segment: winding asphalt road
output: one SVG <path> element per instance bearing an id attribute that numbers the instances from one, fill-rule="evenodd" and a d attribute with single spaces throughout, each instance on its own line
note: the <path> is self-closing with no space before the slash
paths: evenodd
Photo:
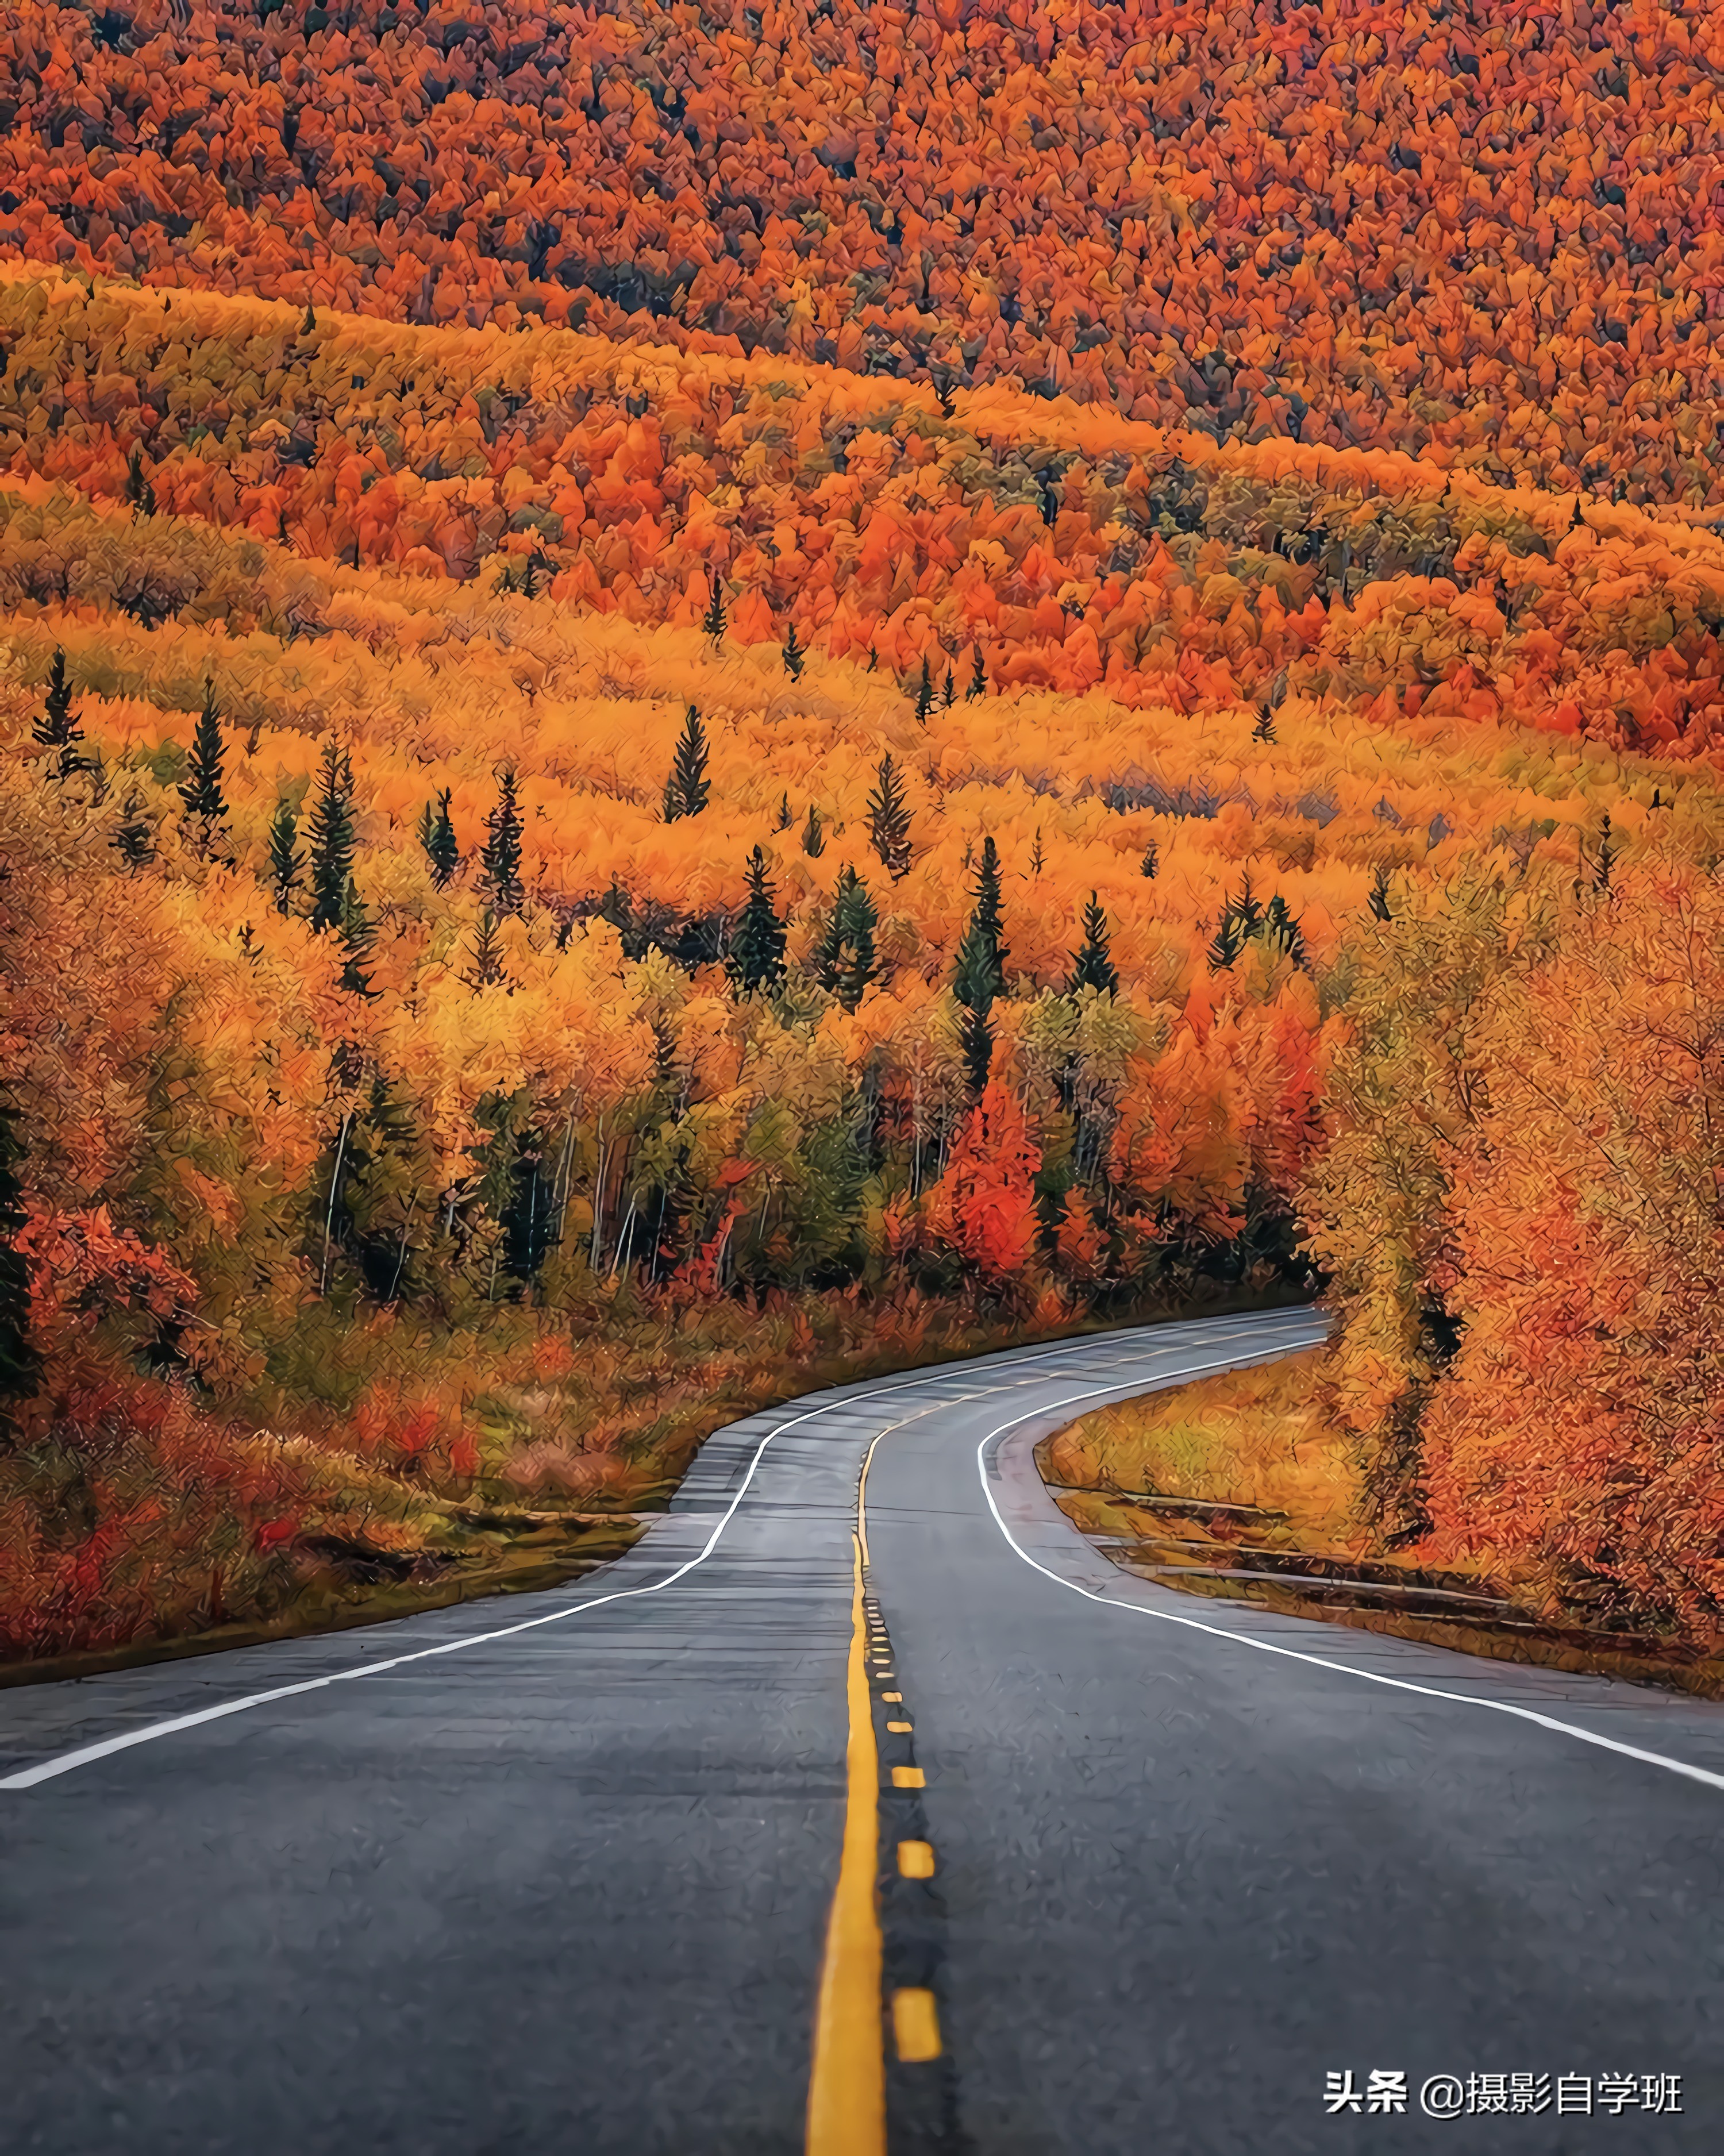
<path id="1" fill-rule="evenodd" d="M 857 1750 L 850 1717 L 858 1476 L 867 1450 L 868 1675 L 877 1744 L 886 1986 L 933 2003 L 920 2020 L 883 2018 L 891 2156 L 1183 2156 L 1235 2151 L 1687 2151 L 1724 2146 L 1724 1709 L 1182 1597 L 1122 1575 L 1070 1530 L 1034 1476 L 1034 1440 L 1098 1402 L 1307 1344 L 1321 1321 L 1299 1311 L 1147 1328 L 838 1389 L 737 1424 L 710 1441 L 670 1514 L 619 1563 L 565 1590 L 442 1611 L 383 1627 L 0 1695 L 0 2148 L 74 2156 L 302 2156 L 327 2150 L 576 2156 L 777 2156 L 802 2149 L 825 1942 Z M 1427 2117 L 1419 2092 L 1438 2075 L 1474 2083 L 1472 2116 Z M 1373 2073 L 1406 2076 L 1407 2111 L 1364 2108 Z M 932 1880 L 901 1881 L 895 1836 L 932 1849 Z M 1331 2112 L 1327 2076 L 1345 2072 L 1362 2103 Z"/>

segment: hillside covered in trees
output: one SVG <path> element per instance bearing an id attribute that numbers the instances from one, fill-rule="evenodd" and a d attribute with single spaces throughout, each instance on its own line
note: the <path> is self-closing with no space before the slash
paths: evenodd
<path id="1" fill-rule="evenodd" d="M 1711 1636 L 1721 1623 L 1718 1333 L 1724 544 L 1715 530 L 1711 54 L 1675 11 L 1397 9 L 738 9 L 212 8 L 186 0 L 156 29 L 116 10 L 9 9 L 0 282 L 0 1641 L 34 1656 L 288 1610 L 316 1579 L 434 1578 L 504 1515 L 538 1523 L 653 1501 L 715 1420 L 832 1372 L 1206 1298 L 1329 1291 L 1340 1321 L 1325 1378 L 1384 1545 L 1480 1558 L 1588 1622 Z"/>

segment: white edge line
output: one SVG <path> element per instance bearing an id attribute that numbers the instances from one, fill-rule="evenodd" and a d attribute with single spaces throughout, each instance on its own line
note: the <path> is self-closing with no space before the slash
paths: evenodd
<path id="1" fill-rule="evenodd" d="M 1024 1423 L 1078 1400 L 1125 1389 L 1116 1385 L 1074 1394 L 1013 1419 L 983 1437 L 976 1455 L 983 1494 L 1003 1538 L 1018 1558 L 1048 1579 L 1107 1609 L 1176 1625 L 1260 1651 L 1295 1660 L 1336 1673 L 1449 1702 L 1501 1712 L 1716 1789 L 1724 1790 L 1724 1774 L 1633 1745 L 1511 1702 L 1460 1694 L 1337 1662 L 1328 1659 L 1135 1601 L 1115 1600 L 1054 1572 L 1030 1556 L 1014 1538 L 995 1502 L 988 1473 L 987 1449 Z"/>
<path id="2" fill-rule="evenodd" d="M 368 1662 L 223 1702 L 80 1747 L 0 1779 L 0 1790 L 23 1790 L 124 1750 L 263 1705 L 321 1690 L 338 1683 L 379 1675 L 421 1660 L 489 1643 L 583 1614 L 616 1601 L 658 1592 L 676 1583 L 710 1556 L 746 1495 L 767 1449 L 779 1435 L 830 1410 L 836 1403 L 828 1401 L 777 1424 L 762 1438 L 750 1460 L 747 1472 L 705 1545 L 692 1557 L 659 1580 L 598 1595 L 503 1628 L 452 1640 L 379 1661 Z M 1017 1357 L 1001 1368 L 1094 1349 L 1122 1336 L 1102 1332 Z M 960 1362 L 880 1386 L 854 1396 L 864 1399 L 947 1380 L 964 1368 Z M 1272 1312 L 1238 1312 L 1245 1329 L 1282 1315 Z M 1304 1312 L 1306 1306 L 1289 1306 L 1288 1314 Z M 1151 1355 L 1169 1352 L 1162 1348 L 1149 1350 Z M 988 1385 L 983 1392 L 1004 1388 Z"/>

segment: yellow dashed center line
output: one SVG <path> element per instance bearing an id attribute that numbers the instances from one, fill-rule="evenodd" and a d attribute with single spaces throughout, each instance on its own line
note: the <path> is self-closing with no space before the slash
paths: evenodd
<path id="1" fill-rule="evenodd" d="M 935 1856 L 931 1844 L 921 1840 L 903 1840 L 897 1844 L 897 1865 L 900 1876 L 910 1878 L 926 1879 L 932 1876 L 935 1870 Z"/>
<path id="2" fill-rule="evenodd" d="M 898 2059 L 907 2063 L 926 2061 L 940 2056 L 942 2044 L 935 1996 L 931 1990 L 917 1988 L 896 1989 L 891 1995 L 891 2017 Z"/>

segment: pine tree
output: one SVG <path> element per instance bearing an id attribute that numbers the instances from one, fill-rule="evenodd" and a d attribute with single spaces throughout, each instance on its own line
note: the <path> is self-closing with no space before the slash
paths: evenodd
<path id="1" fill-rule="evenodd" d="M 310 929 L 316 934 L 340 926 L 353 866 L 357 841 L 352 819 L 351 765 L 347 755 L 331 740 L 324 744 L 318 793 L 314 805 L 310 827 L 310 885 L 313 905 L 309 918 Z"/>
<path id="2" fill-rule="evenodd" d="M 1389 902 L 1391 871 L 1386 865 L 1378 865 L 1374 870 L 1368 901 L 1369 910 L 1373 917 L 1386 923 L 1393 918 Z"/>
<path id="3" fill-rule="evenodd" d="M 1034 834 L 1031 855 L 1031 874 L 1033 878 L 1039 878 L 1044 866 L 1044 858 L 1041 827 L 1037 827 Z"/>
<path id="4" fill-rule="evenodd" d="M 1096 892 L 1092 890 L 1083 915 L 1084 942 L 1075 957 L 1066 993 L 1074 997 L 1086 987 L 1107 996 L 1118 993 L 1119 976 L 1111 960 L 1109 932 L 1105 912 L 1100 906 Z"/>
<path id="5" fill-rule="evenodd" d="M 698 709 L 690 703 L 687 709 L 683 731 L 679 738 L 664 796 L 664 815 L 666 824 L 700 814 L 707 804 L 711 789 L 707 777 L 709 746 Z"/>
<path id="6" fill-rule="evenodd" d="M 842 870 L 836 887 L 833 914 L 816 958 L 816 975 L 846 1009 L 854 1013 L 877 973 L 875 940 L 879 918 L 869 892 L 851 866 Z"/>
<path id="7" fill-rule="evenodd" d="M 1614 866 L 1622 850 L 1614 841 L 1612 819 L 1607 808 L 1602 816 L 1600 840 L 1593 869 L 1593 886 L 1598 891 L 1607 896 L 1611 892 Z"/>
<path id="8" fill-rule="evenodd" d="M 979 1095 L 987 1084 L 995 1040 L 990 1015 L 993 1001 L 1005 991 L 1003 965 L 1008 953 L 1003 938 L 1000 867 L 994 840 L 985 837 L 974 891 L 974 909 L 959 946 L 954 969 L 953 994 L 965 1010 L 960 1029 L 962 1046 L 972 1091 Z"/>
<path id="9" fill-rule="evenodd" d="M 219 715 L 211 682 L 206 681 L 206 695 L 193 737 L 187 777 L 178 789 L 187 816 L 202 823 L 206 844 L 226 818 L 227 806 L 222 787 L 222 772 L 225 752 Z"/>
<path id="10" fill-rule="evenodd" d="M 1274 744 L 1277 739 L 1270 709 L 1266 704 L 1261 709 L 1251 737 L 1258 742 Z"/>
<path id="11" fill-rule="evenodd" d="M 787 790 L 782 796 L 777 816 L 776 829 L 781 832 L 790 828 L 794 819 Z"/>
<path id="12" fill-rule="evenodd" d="M 934 690 L 929 660 L 924 655 L 916 695 L 915 714 L 919 723 L 926 725 L 934 705 Z"/>
<path id="13" fill-rule="evenodd" d="M 27 1220 L 18 1172 L 25 1155 L 15 1111 L 3 1096 L 0 1096 L 0 1402 L 25 1399 L 33 1392 L 41 1370 L 40 1358 L 29 1337 L 30 1286 L 28 1263 L 16 1240 Z"/>
<path id="14" fill-rule="evenodd" d="M 374 993 L 368 969 L 375 942 L 375 931 L 351 875 L 345 889 L 338 929 L 346 958 L 337 984 L 345 990 L 367 998 Z"/>
<path id="15" fill-rule="evenodd" d="M 124 497 L 136 511 L 147 516 L 153 516 L 156 512 L 156 501 L 152 484 L 142 470 L 141 446 L 134 443 L 129 452 Z"/>
<path id="16" fill-rule="evenodd" d="M 797 638 L 794 622 L 789 624 L 785 643 L 782 648 L 782 660 L 787 673 L 793 679 L 799 679 L 803 674 L 806 655 Z"/>
<path id="17" fill-rule="evenodd" d="M 786 942 L 785 927 L 775 911 L 773 890 L 767 875 L 767 862 L 761 847 L 756 845 L 747 867 L 747 895 L 731 943 L 728 966 L 736 993 L 744 995 L 775 986 L 783 978 Z"/>
<path id="18" fill-rule="evenodd" d="M 952 669 L 948 665 L 945 676 L 942 691 L 942 707 L 948 710 L 953 707 L 956 699 L 956 685 Z"/>
<path id="19" fill-rule="evenodd" d="M 1140 872 L 1144 878 L 1153 880 L 1158 874 L 1159 862 L 1159 850 L 1157 843 L 1152 839 L 1147 845 L 1140 864 Z"/>
<path id="20" fill-rule="evenodd" d="M 801 844 L 804 853 L 812 857 L 817 857 L 824 852 L 826 843 L 818 807 L 810 803 L 807 819 L 802 835 Z"/>
<path id="21" fill-rule="evenodd" d="M 309 303 L 301 325 L 300 334 L 304 336 L 312 335 L 316 330 L 316 322 L 313 306 Z"/>
<path id="22" fill-rule="evenodd" d="M 420 839 L 437 888 L 446 889 L 461 867 L 461 857 L 450 814 L 451 790 L 444 788 L 438 797 L 434 808 L 428 802 L 421 819 Z"/>
<path id="23" fill-rule="evenodd" d="M 300 886 L 305 859 L 297 848 L 298 827 L 295 808 L 285 797 L 280 800 L 269 832 L 269 875 L 276 911 L 285 916 L 291 912 L 295 893 Z"/>
<path id="24" fill-rule="evenodd" d="M 868 801 L 871 844 L 880 860 L 895 882 L 907 874 L 911 864 L 911 823 L 901 779 L 890 752 L 885 753 L 878 769 L 875 786 Z"/>
<path id="25" fill-rule="evenodd" d="M 523 825 L 518 803 L 516 772 L 511 765 L 499 773 L 499 796 L 497 804 L 487 819 L 488 836 L 481 855 L 482 878 L 498 913 L 506 916 L 520 912 L 524 895 L 521 877 Z"/>
<path id="26" fill-rule="evenodd" d="M 142 799 L 136 787 L 128 791 L 122 819 L 111 841 L 131 870 L 144 865 L 155 857 L 155 827 L 145 812 Z"/>
<path id="27" fill-rule="evenodd" d="M 1217 932 L 1208 949 L 1208 959 L 1212 973 L 1231 969 L 1244 950 L 1248 937 L 1230 900 L 1224 905 Z"/>
<path id="28" fill-rule="evenodd" d="M 464 977 L 475 991 L 505 983 L 505 978 L 497 916 L 493 910 L 487 906 L 481 914 L 475 941 L 472 970 Z"/>
<path id="29" fill-rule="evenodd" d="M 84 739 L 81 726 L 72 712 L 72 691 L 67 679 L 64 649 L 56 648 L 51 665 L 49 689 L 43 717 L 33 728 L 33 738 L 38 744 L 59 751 L 57 775 L 64 778 L 80 767 L 82 761 L 79 747 Z"/>
<path id="30" fill-rule="evenodd" d="M 726 632 L 727 617 L 721 582 L 716 569 L 710 572 L 709 603 L 702 624 L 704 633 L 715 641 L 721 640 Z"/>
<path id="31" fill-rule="evenodd" d="M 1265 942 L 1290 957 L 1296 966 L 1304 969 L 1307 955 L 1301 927 L 1280 893 L 1271 896 L 1265 911 L 1263 931 Z"/>
<path id="32" fill-rule="evenodd" d="M 869 651 L 868 662 L 865 672 L 871 675 L 877 670 L 877 653 L 875 648 L 871 645 Z"/>
<path id="33" fill-rule="evenodd" d="M 1244 936 L 1249 938 L 1258 932 L 1263 922 L 1263 908 L 1255 894 L 1249 874 L 1247 870 L 1243 875 L 1239 896 L 1232 903 Z"/>
<path id="34" fill-rule="evenodd" d="M 972 678 L 966 692 L 967 701 L 978 700 L 988 694 L 988 684 L 984 665 L 981 645 L 979 642 L 973 646 L 973 667 Z"/>

